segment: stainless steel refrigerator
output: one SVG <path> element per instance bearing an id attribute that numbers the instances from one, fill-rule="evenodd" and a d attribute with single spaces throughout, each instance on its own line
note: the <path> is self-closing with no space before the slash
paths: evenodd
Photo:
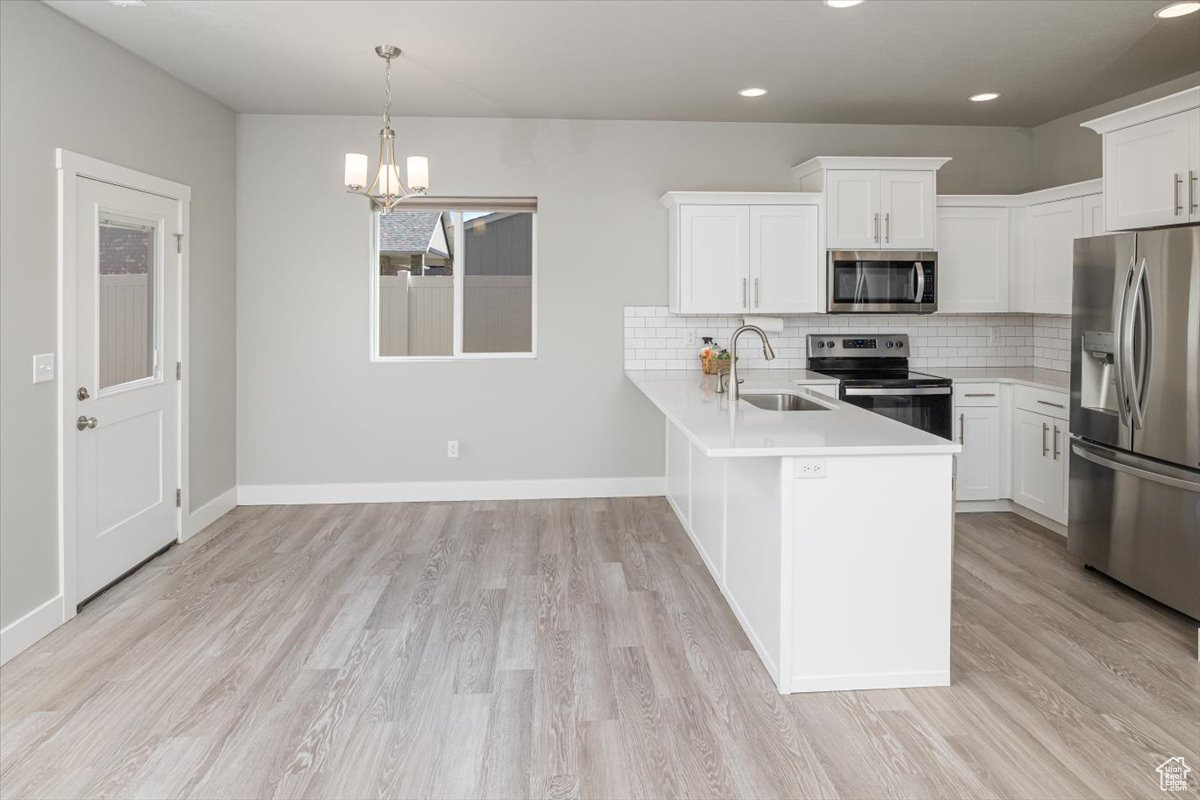
<path id="1" fill-rule="evenodd" d="M 1124 233 L 1076 240 L 1074 253 L 1070 424 L 1071 432 L 1068 549 L 1076 559 L 1193 618 L 1200 619 L 1200 224 L 1181 227 Z"/>

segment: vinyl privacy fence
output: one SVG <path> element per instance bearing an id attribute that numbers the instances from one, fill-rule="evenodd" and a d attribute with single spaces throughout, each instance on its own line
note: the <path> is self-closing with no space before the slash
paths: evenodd
<path id="1" fill-rule="evenodd" d="M 379 352 L 381 356 L 414 356 L 449 355 L 453 354 L 454 310 L 453 276 L 415 276 L 379 276 Z M 463 277 L 463 351 L 473 353 L 530 352 L 532 348 L 532 280 L 530 276 L 468 276 Z"/>

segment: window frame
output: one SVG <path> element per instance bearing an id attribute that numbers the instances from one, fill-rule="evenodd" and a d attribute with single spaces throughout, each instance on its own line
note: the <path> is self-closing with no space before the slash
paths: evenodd
<path id="1" fill-rule="evenodd" d="M 531 265 L 530 269 L 531 313 L 531 349 L 527 352 L 497 352 L 463 353 L 463 282 L 464 274 L 457 261 L 464 253 L 465 229 L 461 217 L 462 213 L 476 209 L 456 205 L 453 198 L 443 205 L 435 206 L 431 204 L 437 198 L 423 198 L 420 208 L 436 208 L 445 212 L 459 215 L 458 224 L 454 224 L 453 299 L 453 353 L 449 355 L 387 356 L 380 354 L 379 273 L 379 231 L 381 211 L 372 211 L 369 229 L 369 362 L 374 363 L 433 363 L 490 360 L 537 359 L 538 352 L 538 210 L 519 209 L 519 213 L 528 213 L 531 217 Z M 498 202 L 495 211 L 507 210 L 504 202 Z M 402 203 L 396 210 L 404 210 L 406 205 Z"/>

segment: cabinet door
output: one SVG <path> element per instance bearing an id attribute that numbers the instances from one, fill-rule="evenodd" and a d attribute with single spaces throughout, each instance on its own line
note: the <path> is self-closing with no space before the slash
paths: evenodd
<path id="1" fill-rule="evenodd" d="M 748 311 L 749 293 L 749 207 L 741 205 L 685 205 L 680 207 L 679 222 L 679 287 L 680 295 L 679 312 L 685 314 L 711 313 L 718 314 L 736 314 Z"/>
<path id="2" fill-rule="evenodd" d="M 913 250 L 931 250 L 936 248 L 935 233 L 935 173 L 931 171 L 882 171 L 880 175 L 880 198 L 882 247 L 886 249 Z"/>
<path id="3" fill-rule="evenodd" d="M 1013 460 L 1012 497 L 1013 501 L 1042 515 L 1060 521 L 1064 519 L 1065 495 L 1064 473 L 1060 465 L 1066 461 L 1061 449 L 1064 445 L 1061 432 L 1064 426 L 1061 420 L 1017 408 L 1013 415 Z M 1060 428 L 1059 441 L 1060 455 L 1054 459 L 1054 430 L 1056 425 Z"/>
<path id="4" fill-rule="evenodd" d="M 1104 215 L 1104 194 L 1088 195 L 1082 198 L 1083 210 L 1083 237 L 1104 235 L 1107 231 Z"/>
<path id="5" fill-rule="evenodd" d="M 1015 310 L 1053 314 L 1070 314 L 1072 306 L 1072 282 L 1074 239 L 1084 236 L 1083 203 L 1079 197 L 1065 200 L 1035 205 L 1028 208 L 1026 229 L 1027 255 L 1024 264 L 1022 286 L 1022 307 Z"/>
<path id="6" fill-rule="evenodd" d="M 1104 134 L 1104 161 L 1106 226 L 1109 231 L 1116 231 L 1188 222 L 1187 189 L 1193 111 L 1173 115 Z"/>
<path id="7" fill-rule="evenodd" d="M 820 250 L 818 206 L 814 205 L 780 206 L 751 206 L 750 211 L 750 309 L 756 313 L 815 313 L 823 310 L 819 290 L 823 254 Z"/>
<path id="8" fill-rule="evenodd" d="M 826 189 L 828 226 L 827 235 L 827 246 L 831 249 L 881 249 L 880 227 L 880 172 L 875 170 L 829 170 L 826 175 Z"/>
<path id="9" fill-rule="evenodd" d="M 1200 108 L 1187 112 L 1189 119 L 1189 138 L 1190 142 L 1188 200 L 1190 211 L 1189 218 L 1190 222 L 1200 222 Z"/>
<path id="10" fill-rule="evenodd" d="M 956 500 L 992 500 L 1000 498 L 1000 411 L 998 407 L 959 406 L 955 410 L 958 440 L 963 448 L 956 461 Z"/>
<path id="11" fill-rule="evenodd" d="M 1010 239 L 1009 210 L 1005 208 L 986 208 L 944 207 L 938 209 L 938 310 L 942 312 L 969 313 L 976 312 L 1005 312 L 1009 310 Z"/>

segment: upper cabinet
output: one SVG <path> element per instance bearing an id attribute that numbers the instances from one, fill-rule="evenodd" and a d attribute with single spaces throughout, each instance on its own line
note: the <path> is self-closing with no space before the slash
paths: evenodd
<path id="1" fill-rule="evenodd" d="M 680 314 L 796 314 L 823 312 L 823 243 L 821 235 L 821 196 L 798 193 L 727 193 L 671 192 L 660 198 L 669 211 L 670 288 L 669 309 Z"/>
<path id="2" fill-rule="evenodd" d="M 1004 207 L 940 206 L 937 213 L 938 238 L 939 312 L 951 313 L 1005 312 L 1009 310 L 1010 234 L 1010 208 Z"/>
<path id="3" fill-rule="evenodd" d="M 1083 125 L 1103 135 L 1103 166 L 1106 227 L 1110 232 L 1200 221 L 1200 86 L 1088 122 Z"/>
<path id="4" fill-rule="evenodd" d="M 1072 310 L 1072 279 L 1075 239 L 1085 236 L 1083 198 L 1077 197 L 1032 205 L 1026 210 L 1025 257 L 1023 264 L 1020 301 L 1014 310 L 1050 314 L 1070 314 Z"/>
<path id="5" fill-rule="evenodd" d="M 936 248 L 936 172 L 949 158 L 880 158 L 818 157 L 792 168 L 804 192 L 822 192 L 826 198 L 827 220 L 827 248 L 845 250 L 932 250 Z"/>

